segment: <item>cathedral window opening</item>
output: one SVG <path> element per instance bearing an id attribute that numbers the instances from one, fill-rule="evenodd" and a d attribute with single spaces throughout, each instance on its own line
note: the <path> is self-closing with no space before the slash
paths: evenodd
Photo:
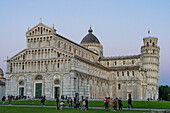
<path id="1" fill-rule="evenodd" d="M 114 64 L 117 65 L 117 62 L 115 60 Z"/>
<path id="2" fill-rule="evenodd" d="M 122 72 L 122 76 L 124 76 L 124 72 Z"/>
<path id="3" fill-rule="evenodd" d="M 134 60 L 132 60 L 132 64 L 134 64 Z"/>
<path id="4" fill-rule="evenodd" d="M 119 72 L 117 72 L 117 76 L 119 76 Z"/>
<path id="5" fill-rule="evenodd" d="M 132 71 L 132 75 L 134 76 L 134 71 Z"/>
<path id="6" fill-rule="evenodd" d="M 60 85 L 60 80 L 58 79 L 57 78 L 54 82 L 55 85 Z"/>
<path id="7" fill-rule="evenodd" d="M 127 76 L 129 76 L 129 72 L 127 72 Z"/>
<path id="8" fill-rule="evenodd" d="M 58 54 L 58 57 L 60 57 L 60 53 L 56 53 Z"/>
<path id="9" fill-rule="evenodd" d="M 155 50 L 153 50 L 153 53 L 155 53 Z"/>
<path id="10" fill-rule="evenodd" d="M 125 65 L 125 61 L 123 61 L 123 65 Z"/>
<path id="11" fill-rule="evenodd" d="M 64 44 L 64 50 L 66 50 L 66 44 Z"/>
<path id="12" fill-rule="evenodd" d="M 147 41 L 147 46 L 149 46 L 149 43 Z"/>
<path id="13" fill-rule="evenodd" d="M 71 45 L 69 48 L 69 52 L 71 52 Z"/>
<path id="14" fill-rule="evenodd" d="M 35 79 L 36 80 L 42 80 L 42 75 L 37 75 Z"/>
<path id="15" fill-rule="evenodd" d="M 60 48 L 60 41 L 58 41 L 58 48 Z"/>
<path id="16" fill-rule="evenodd" d="M 121 89 L 121 85 L 119 83 L 118 85 L 118 89 L 120 90 Z"/>
<path id="17" fill-rule="evenodd" d="M 25 55 L 23 55 L 23 60 L 25 60 Z"/>
<path id="18" fill-rule="evenodd" d="M 20 80 L 19 85 L 24 85 L 24 83 L 25 82 L 21 81 Z"/>
<path id="19" fill-rule="evenodd" d="M 153 43 L 153 48 L 155 45 L 153 41 Z"/>
<path id="20" fill-rule="evenodd" d="M 107 62 L 107 66 L 109 66 L 109 62 Z"/>
<path id="21" fill-rule="evenodd" d="M 22 70 L 24 70 L 24 65 L 22 65 Z"/>
<path id="22" fill-rule="evenodd" d="M 152 43 L 151 39 L 150 42 L 151 43 Z"/>
<path id="23" fill-rule="evenodd" d="M 59 62 L 57 65 L 58 69 L 59 67 Z"/>
<path id="24" fill-rule="evenodd" d="M 76 48 L 74 48 L 74 54 L 76 54 Z"/>

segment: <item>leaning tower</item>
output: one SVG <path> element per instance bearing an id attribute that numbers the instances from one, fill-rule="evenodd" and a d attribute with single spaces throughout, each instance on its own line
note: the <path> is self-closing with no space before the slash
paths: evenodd
<path id="1" fill-rule="evenodd" d="M 160 48 L 157 46 L 158 38 L 152 37 L 145 37 L 147 38 L 143 38 L 144 46 L 141 47 L 142 64 L 143 69 L 146 71 L 147 81 L 147 98 L 154 99 L 158 99 L 158 94 L 159 90 L 158 92 L 159 86 L 159 66 L 160 62 L 159 64 L 160 52 Z"/>

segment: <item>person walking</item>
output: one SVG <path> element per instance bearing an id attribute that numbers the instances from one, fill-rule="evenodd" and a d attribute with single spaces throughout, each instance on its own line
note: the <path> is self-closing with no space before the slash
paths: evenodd
<path id="1" fill-rule="evenodd" d="M 127 108 L 130 109 L 131 109 L 131 98 L 130 96 L 128 100 L 128 104 Z"/>
<path id="2" fill-rule="evenodd" d="M 85 103 L 86 110 L 88 110 L 88 96 L 87 98 L 86 96 Z"/>
<path id="3" fill-rule="evenodd" d="M 110 103 L 111 107 L 111 111 L 113 111 L 113 99 L 111 99 Z"/>
<path id="4" fill-rule="evenodd" d="M 114 100 L 114 111 L 118 110 L 117 109 L 117 102 L 115 98 Z"/>
<path id="5" fill-rule="evenodd" d="M 123 104 L 122 103 L 121 99 L 118 99 L 119 111 L 123 110 L 122 109 Z"/>
<path id="6" fill-rule="evenodd" d="M 6 99 L 5 96 L 3 96 L 2 101 L 4 106 L 5 100 Z"/>

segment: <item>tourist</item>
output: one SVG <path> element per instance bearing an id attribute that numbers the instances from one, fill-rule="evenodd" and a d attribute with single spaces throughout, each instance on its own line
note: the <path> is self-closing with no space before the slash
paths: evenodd
<path id="1" fill-rule="evenodd" d="M 88 110 L 88 97 L 86 97 L 85 104 L 86 110 Z"/>
<path id="2" fill-rule="evenodd" d="M 122 103 L 121 99 L 118 99 L 119 109 L 120 112 L 122 109 L 123 104 Z"/>
<path id="3" fill-rule="evenodd" d="M 72 103 L 71 98 L 72 97 L 69 97 L 68 100 L 68 107 L 71 107 L 71 101 Z"/>
<path id="4" fill-rule="evenodd" d="M 43 95 L 41 98 L 40 105 L 43 105 Z"/>
<path id="5" fill-rule="evenodd" d="M 77 97 L 76 104 L 76 108 L 78 109 L 80 105 L 79 101 L 79 97 Z"/>
<path id="6" fill-rule="evenodd" d="M 111 99 L 110 103 L 111 107 L 111 111 L 113 111 L 113 99 Z"/>
<path id="7" fill-rule="evenodd" d="M 117 109 L 117 102 L 115 98 L 114 100 L 114 104 L 113 102 L 114 106 L 114 111 L 118 110 Z"/>
<path id="8" fill-rule="evenodd" d="M 56 101 L 57 106 L 58 106 L 59 100 L 57 96 Z"/>
<path id="9" fill-rule="evenodd" d="M 106 109 L 108 110 L 109 99 L 107 97 L 106 102 Z"/>
<path id="10" fill-rule="evenodd" d="M 131 98 L 130 96 L 128 100 L 128 104 L 127 108 L 130 109 L 131 109 Z"/>
<path id="11" fill-rule="evenodd" d="M 74 108 L 76 108 L 76 97 L 74 97 Z"/>
<path id="12" fill-rule="evenodd" d="M 47 99 L 45 97 L 47 96 L 44 96 L 43 99 L 43 105 L 45 105 L 45 101 Z"/>
<path id="13" fill-rule="evenodd" d="M 5 100 L 6 99 L 5 96 L 3 96 L 2 101 L 4 106 Z"/>
<path id="14" fill-rule="evenodd" d="M 62 101 L 60 104 L 60 110 L 62 110 L 63 106 L 64 108 L 65 103 Z"/>
<path id="15" fill-rule="evenodd" d="M 11 97 L 9 95 L 9 99 L 8 100 L 10 105 L 11 103 Z"/>

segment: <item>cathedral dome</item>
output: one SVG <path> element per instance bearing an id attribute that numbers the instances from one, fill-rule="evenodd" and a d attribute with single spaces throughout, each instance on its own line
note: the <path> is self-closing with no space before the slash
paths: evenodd
<path id="1" fill-rule="evenodd" d="M 3 75 L 3 72 L 1 68 L 0 69 L 0 75 Z"/>
<path id="2" fill-rule="evenodd" d="M 86 44 L 91 43 L 96 44 L 100 44 L 100 43 L 96 36 L 92 34 L 93 30 L 92 31 L 91 26 L 89 30 L 88 29 L 89 34 L 88 34 L 82 39 L 81 44 Z"/>

